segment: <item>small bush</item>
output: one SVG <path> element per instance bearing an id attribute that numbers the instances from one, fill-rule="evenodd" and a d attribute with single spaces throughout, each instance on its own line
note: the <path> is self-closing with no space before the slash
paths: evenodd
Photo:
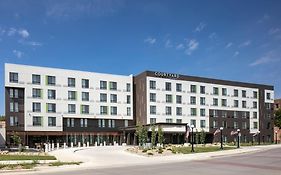
<path id="1" fill-rule="evenodd" d="M 163 149 L 161 148 L 159 148 L 158 153 L 161 154 L 163 153 Z"/>
<path id="2" fill-rule="evenodd" d="M 153 153 L 151 152 L 146 153 L 149 155 L 153 155 Z"/>
<path id="3" fill-rule="evenodd" d="M 56 161 L 58 162 L 53 162 L 48 165 L 51 166 L 57 166 L 70 165 L 79 165 L 83 162 L 64 162 Z"/>
<path id="4" fill-rule="evenodd" d="M 149 150 L 146 149 L 143 149 L 142 152 L 145 153 Z"/>

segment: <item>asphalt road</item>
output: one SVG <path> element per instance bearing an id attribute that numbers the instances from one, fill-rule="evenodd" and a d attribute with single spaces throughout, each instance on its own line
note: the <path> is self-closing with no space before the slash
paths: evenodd
<path id="1" fill-rule="evenodd" d="M 201 160 L 167 164 L 149 165 L 132 166 L 124 167 L 101 169 L 97 169 L 77 170 L 68 172 L 50 173 L 56 175 L 65 175 L 63 174 L 72 175 L 125 175 L 151 175 L 168 175 L 191 174 L 197 174 L 220 175 L 239 175 L 237 174 L 246 175 L 281 175 L 281 149 L 279 148 L 277 149 L 273 149 L 261 152 L 224 157 L 219 157 L 206 160 Z"/>

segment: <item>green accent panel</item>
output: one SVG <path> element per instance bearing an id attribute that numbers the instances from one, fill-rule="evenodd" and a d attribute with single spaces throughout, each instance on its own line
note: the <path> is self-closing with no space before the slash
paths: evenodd
<path id="1" fill-rule="evenodd" d="M 41 117 L 41 126 L 43 126 L 43 117 Z"/>
<path id="2" fill-rule="evenodd" d="M 46 102 L 46 106 L 45 107 L 47 113 L 48 111 L 48 104 Z"/>
<path id="3" fill-rule="evenodd" d="M 79 99 L 78 98 L 78 94 L 75 90 L 75 100 Z"/>
<path id="4" fill-rule="evenodd" d="M 42 100 L 43 98 L 43 90 L 41 88 L 40 92 L 40 96 Z"/>
<path id="5" fill-rule="evenodd" d="M 46 74 L 45 79 L 45 85 L 48 85 L 48 76 Z"/>
<path id="6" fill-rule="evenodd" d="M 80 105 L 80 114 L 82 114 L 82 105 Z"/>

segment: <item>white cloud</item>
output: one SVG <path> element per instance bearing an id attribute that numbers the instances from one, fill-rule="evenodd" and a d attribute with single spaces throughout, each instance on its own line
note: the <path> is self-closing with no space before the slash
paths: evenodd
<path id="1" fill-rule="evenodd" d="M 200 32 L 206 27 L 206 23 L 200 22 L 198 26 L 196 27 L 194 31 L 196 32 Z"/>
<path id="2" fill-rule="evenodd" d="M 19 43 L 24 45 L 37 46 L 41 46 L 44 44 L 36 41 L 27 41 L 22 39 L 17 41 L 19 42 Z"/>
<path id="3" fill-rule="evenodd" d="M 168 40 L 170 39 L 166 40 L 165 45 L 166 48 L 169 48 L 173 47 L 170 40 Z"/>
<path id="4" fill-rule="evenodd" d="M 281 30 L 278 28 L 272 28 L 268 31 L 269 35 L 272 35 L 277 33 Z"/>
<path id="5" fill-rule="evenodd" d="M 271 51 L 267 53 L 261 57 L 257 59 L 253 62 L 248 65 L 252 66 L 256 66 L 269 63 L 272 62 L 276 62 L 281 60 L 280 56 L 279 55 L 278 53 L 276 57 L 276 55 L 275 52 Z"/>
<path id="6" fill-rule="evenodd" d="M 214 32 L 209 35 L 209 39 L 216 39 L 217 38 L 217 34 Z"/>
<path id="7" fill-rule="evenodd" d="M 28 38 L 30 34 L 29 33 L 26 29 L 20 29 L 19 28 L 18 33 L 22 38 Z"/>
<path id="8" fill-rule="evenodd" d="M 228 48 L 232 46 L 233 44 L 234 43 L 230 42 L 226 44 L 225 48 Z"/>
<path id="9" fill-rule="evenodd" d="M 188 48 L 185 50 L 185 52 L 187 55 L 191 55 L 193 51 L 195 51 L 197 48 L 198 50 L 199 44 L 198 40 L 197 42 L 196 39 L 192 39 L 188 41 L 186 42 L 188 42 L 186 47 Z"/>
<path id="10" fill-rule="evenodd" d="M 13 50 L 13 54 L 18 58 L 21 58 L 24 54 L 24 53 L 18 50 Z"/>
<path id="11" fill-rule="evenodd" d="M 16 34 L 17 30 L 18 29 L 12 28 L 10 28 L 7 33 L 8 36 L 14 36 Z"/>
<path id="12" fill-rule="evenodd" d="M 176 48 L 178 50 L 184 49 L 184 45 L 181 43 L 177 45 Z"/>
<path id="13" fill-rule="evenodd" d="M 250 45 L 251 44 L 251 40 L 248 40 L 244 42 L 239 45 L 239 47 L 245 47 Z"/>
<path id="14" fill-rule="evenodd" d="M 235 54 L 234 52 L 233 57 L 235 57 L 239 55 L 241 53 L 239 51 L 235 51 Z"/>
<path id="15" fill-rule="evenodd" d="M 262 23 L 270 19 L 270 16 L 268 14 L 264 14 L 263 17 L 261 17 L 258 21 L 258 23 Z"/>
<path id="16" fill-rule="evenodd" d="M 147 43 L 151 44 L 152 45 L 156 43 L 156 38 L 149 37 L 145 39 L 144 42 Z"/>

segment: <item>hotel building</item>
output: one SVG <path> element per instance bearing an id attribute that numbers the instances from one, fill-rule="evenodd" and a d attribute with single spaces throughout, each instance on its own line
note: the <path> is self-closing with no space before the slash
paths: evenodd
<path id="1" fill-rule="evenodd" d="M 241 129 L 241 142 L 249 142 L 258 138 L 251 136 L 259 131 L 261 140 L 270 143 L 273 139 L 273 115 L 274 91 L 273 86 L 229 81 L 183 75 L 150 71 L 144 72 L 134 77 L 131 75 L 127 76 L 106 74 L 51 68 L 11 64 L 5 64 L 5 92 L 6 134 L 7 144 L 12 144 L 11 136 L 16 134 L 20 136 L 24 145 L 34 146 L 45 142 L 73 144 L 74 145 L 89 143 L 91 145 L 104 143 L 108 145 L 126 142 L 130 144 L 136 143 L 135 133 L 135 127 L 137 123 L 149 126 L 153 124 L 163 127 L 166 143 L 183 143 L 187 124 L 195 126 L 194 131 L 199 133 L 202 129 L 207 133 L 206 142 L 211 142 L 215 140 L 213 134 L 217 128 L 223 127 L 223 137 L 226 142 L 235 141 L 236 137 L 230 135 L 230 131 Z"/>
<path id="2" fill-rule="evenodd" d="M 125 127 L 133 124 L 133 76 L 125 76 L 68 70 L 12 64 L 5 64 L 5 96 L 6 126 L 7 144 L 11 144 L 12 141 L 11 136 L 16 132 L 21 138 L 24 145 L 32 145 L 47 142 L 65 142 L 69 145 L 71 141 L 76 145 L 80 142 L 82 144 L 89 142 L 90 145 L 103 143 L 110 144 L 119 143 L 122 138 L 118 129 L 120 127 Z"/>

